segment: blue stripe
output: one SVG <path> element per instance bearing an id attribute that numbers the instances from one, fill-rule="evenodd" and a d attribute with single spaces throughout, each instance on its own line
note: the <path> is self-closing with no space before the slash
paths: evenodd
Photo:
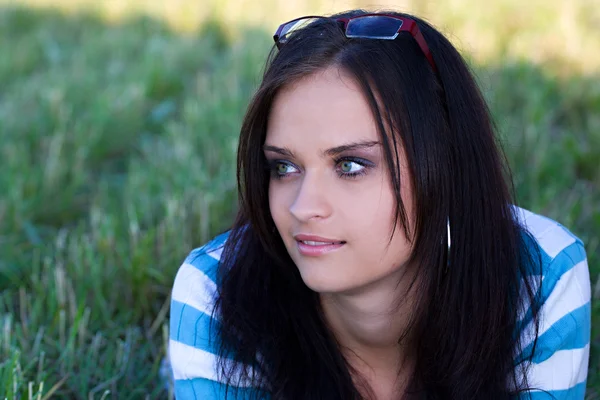
<path id="1" fill-rule="evenodd" d="M 225 398 L 225 390 L 227 386 L 219 382 L 214 381 L 202 378 L 187 380 L 175 380 L 175 393 L 177 400 L 219 400 Z M 236 391 L 235 387 L 229 385 L 228 399 L 235 400 L 240 400 L 251 399 L 253 394 L 258 389 L 248 388 L 240 388 Z M 267 400 L 270 399 L 270 395 L 264 391 L 258 390 L 261 399 Z"/>
<path id="2" fill-rule="evenodd" d="M 215 349 L 214 346 L 216 335 L 209 335 L 209 324 L 212 320 L 213 326 L 213 333 L 218 326 L 219 322 L 213 319 L 208 315 L 198 310 L 191 306 L 172 299 L 171 306 L 171 312 L 179 316 L 179 320 L 172 322 L 176 329 L 175 331 L 171 325 L 171 338 L 187 345 L 191 346 L 213 353 Z"/>
<path id="3" fill-rule="evenodd" d="M 583 245 L 579 242 L 576 241 L 561 251 L 550 263 L 547 270 L 544 270 L 544 276 L 555 276 L 557 279 L 570 269 L 575 265 L 585 260 L 586 260 L 586 254 Z"/>
<path id="4" fill-rule="evenodd" d="M 591 302 L 588 303 L 578 308 L 567 314 L 557 321 L 545 332 L 538 338 L 535 354 L 532 361 L 536 363 L 540 363 L 548 359 L 555 352 L 559 350 L 570 350 L 583 348 L 590 343 L 591 329 Z M 529 344 L 517 358 L 519 362 L 530 357 L 533 344 Z"/>
<path id="5" fill-rule="evenodd" d="M 170 339 L 177 340 L 180 334 L 180 327 L 182 319 L 182 314 L 183 308 L 176 306 L 175 301 L 171 300 L 170 307 L 169 335 Z"/>
<path id="6" fill-rule="evenodd" d="M 219 261 L 209 255 L 203 250 L 205 248 L 200 248 L 192 251 L 188 256 L 184 262 L 193 266 L 197 269 L 204 273 L 206 276 L 210 278 L 212 282 L 216 282 L 217 273 Z"/>
<path id="7" fill-rule="evenodd" d="M 230 233 L 230 230 L 217 236 L 202 246 L 191 251 L 189 255 L 186 258 L 184 262 L 192 265 L 207 275 L 213 282 L 217 282 L 217 273 L 219 260 L 216 259 L 207 254 L 223 247 Z"/>
<path id="8" fill-rule="evenodd" d="M 541 256 L 541 260 L 543 267 L 553 265 L 557 262 L 560 263 L 560 261 L 554 261 L 563 257 L 572 257 L 572 260 L 579 262 L 586 258 L 583 242 L 569 231 L 563 227 L 564 231 L 569 235 L 575 239 L 575 241 L 567 246 L 558 253 L 554 258 L 549 256 L 533 235 L 522 234 L 525 245 L 531 254 L 535 256 L 538 251 Z M 530 269 L 527 274 L 539 274 L 539 269 L 538 271 Z M 543 268 L 542 272 L 545 277 L 549 271 L 547 268 Z"/>
<path id="9" fill-rule="evenodd" d="M 544 276 L 544 281 L 543 279 L 540 293 L 539 289 L 536 295 L 542 306 L 548 298 L 558 282 L 563 275 L 577 264 L 586 260 L 586 253 L 580 241 L 576 242 L 568 246 L 559 253 L 552 261 L 549 256 L 540 248 L 542 257 L 543 267 L 542 272 Z M 532 318 L 531 306 L 525 314 L 520 324 L 519 333 L 531 322 Z"/>
<path id="10" fill-rule="evenodd" d="M 229 237 L 230 231 L 226 231 L 226 232 L 220 234 L 216 236 L 211 240 L 201 247 L 202 250 L 207 253 L 215 250 L 223 246 L 228 237 Z"/>
<path id="11" fill-rule="evenodd" d="M 547 393 L 539 391 L 532 392 L 520 395 L 518 399 L 523 400 L 582 400 L 585 398 L 586 384 L 586 380 L 568 389 L 564 390 L 556 390 L 548 391 Z"/>
<path id="12" fill-rule="evenodd" d="M 564 350 L 580 349 L 589 344 L 591 333 L 591 304 L 589 301 L 587 304 L 577 309 L 566 315 L 555 323 L 551 328 L 540 337 L 538 342 L 540 351 L 537 351 L 533 359 L 534 362 L 539 363 L 544 361 L 550 357 L 555 351 Z"/>
<path id="13" fill-rule="evenodd" d="M 177 320 L 172 319 L 170 331 L 172 339 L 192 347 L 217 355 L 219 350 L 220 341 L 219 338 L 220 322 L 213 318 L 189 305 L 173 300 L 171 303 L 171 312 L 181 317 Z M 224 354 L 224 358 L 229 358 L 235 360 L 235 354 L 231 349 L 227 349 Z"/>

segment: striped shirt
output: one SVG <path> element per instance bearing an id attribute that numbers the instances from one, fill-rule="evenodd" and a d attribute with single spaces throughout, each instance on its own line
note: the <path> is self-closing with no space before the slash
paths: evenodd
<path id="1" fill-rule="evenodd" d="M 555 221 L 520 208 L 515 208 L 518 219 L 528 230 L 536 241 L 529 245 L 538 247 L 542 257 L 542 272 L 540 292 L 542 303 L 537 345 L 531 362 L 527 361 L 529 386 L 539 389 L 521 395 L 521 399 L 563 399 L 573 400 L 584 399 L 589 358 L 591 327 L 591 292 L 589 272 L 583 243 L 567 229 Z M 196 399 L 207 400 L 224 398 L 225 385 L 219 382 L 215 368 L 218 339 L 214 330 L 209 333 L 209 323 L 216 290 L 216 275 L 223 245 L 229 236 L 227 232 L 216 237 L 204 246 L 192 251 L 181 266 L 175 278 L 171 299 L 169 355 L 176 396 L 179 400 Z M 523 347 L 518 350 L 515 360 L 526 359 L 531 355 L 534 336 L 531 316 L 526 310 L 521 317 L 522 326 L 521 333 Z M 249 388 L 244 388 L 239 391 L 241 398 L 247 397 Z"/>

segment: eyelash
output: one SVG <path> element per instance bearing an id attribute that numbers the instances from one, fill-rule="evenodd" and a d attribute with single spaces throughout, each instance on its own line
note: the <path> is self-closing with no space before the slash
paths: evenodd
<path id="1" fill-rule="evenodd" d="M 343 157 L 334 161 L 336 165 L 340 163 L 345 161 L 349 161 L 357 164 L 363 167 L 360 171 L 348 173 L 340 172 L 338 170 L 338 176 L 347 179 L 355 179 L 361 176 L 366 174 L 369 168 L 374 167 L 364 160 L 352 157 Z M 268 161 L 268 168 L 273 178 L 280 180 L 288 176 L 290 174 L 279 174 L 276 169 L 279 164 L 293 165 L 289 162 L 284 160 L 274 160 L 272 161 Z"/>

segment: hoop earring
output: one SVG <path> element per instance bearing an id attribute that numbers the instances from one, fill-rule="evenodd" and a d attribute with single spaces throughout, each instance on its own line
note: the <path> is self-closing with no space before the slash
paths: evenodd
<path id="1" fill-rule="evenodd" d="M 450 264 L 450 260 L 451 240 L 451 232 L 449 218 L 448 216 L 447 221 L 447 259 L 446 272 L 448 271 Z"/>

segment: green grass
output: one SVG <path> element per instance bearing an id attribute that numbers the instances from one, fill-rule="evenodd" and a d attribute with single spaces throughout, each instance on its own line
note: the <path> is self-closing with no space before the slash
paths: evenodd
<path id="1" fill-rule="evenodd" d="M 241 119 L 249 97 L 257 85 L 269 45 L 271 30 L 287 12 L 279 11 L 266 31 L 245 23 L 234 29 L 220 18 L 198 23 L 196 29 L 176 30 L 173 24 L 148 16 L 109 19 L 100 9 L 92 13 L 0 6 L 0 398 L 167 398 L 159 373 L 168 334 L 168 297 L 175 272 L 190 248 L 200 245 L 229 224 L 235 212 L 235 152 Z M 600 61 L 594 54 L 559 54 L 564 42 L 555 42 L 554 51 L 538 52 L 536 57 L 524 57 L 536 42 L 506 47 L 515 38 L 555 38 L 545 30 L 545 20 L 533 25 L 538 28 L 528 31 L 517 21 L 499 33 L 492 50 L 469 39 L 468 32 L 489 32 L 485 17 L 477 27 L 467 20 L 461 6 L 443 20 L 442 11 L 424 7 L 421 11 L 454 33 L 468 52 L 496 119 L 513 170 L 520 204 L 558 220 L 585 241 L 594 286 L 600 271 L 600 76 L 595 70 Z M 600 399 L 600 306 L 593 304 L 594 328 L 588 390 L 588 399 Z M 577 28 L 589 43 L 600 43 L 592 32 L 592 21 Z M 587 2 L 582 1 L 577 14 L 587 10 Z M 224 16 L 225 8 L 213 12 Z"/>

